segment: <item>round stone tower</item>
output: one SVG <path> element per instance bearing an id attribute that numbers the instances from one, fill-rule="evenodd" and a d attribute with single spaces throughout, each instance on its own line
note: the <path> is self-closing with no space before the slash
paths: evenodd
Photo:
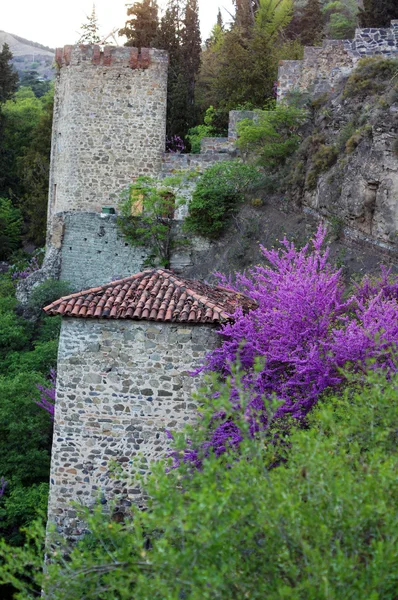
<path id="1" fill-rule="evenodd" d="M 104 206 L 117 207 L 120 190 L 133 180 L 136 176 L 157 174 L 160 170 L 165 143 L 168 54 L 163 50 L 119 47 L 87 45 L 65 47 L 56 51 L 57 75 L 55 97 L 48 216 L 48 245 L 61 246 L 60 215 L 71 212 L 100 213 Z"/>

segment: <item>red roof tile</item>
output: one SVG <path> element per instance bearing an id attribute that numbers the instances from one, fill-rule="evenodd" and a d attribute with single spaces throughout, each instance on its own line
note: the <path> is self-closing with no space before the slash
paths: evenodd
<path id="1" fill-rule="evenodd" d="M 162 269 L 151 269 L 102 286 L 75 293 L 59 299 L 43 309 L 49 315 L 60 314 L 67 317 L 125 319 L 144 320 L 163 322 L 217 323 L 229 320 L 239 306 L 246 312 L 257 307 L 256 302 L 243 295 L 223 287 L 213 287 L 198 281 L 179 279 L 173 272 Z"/>

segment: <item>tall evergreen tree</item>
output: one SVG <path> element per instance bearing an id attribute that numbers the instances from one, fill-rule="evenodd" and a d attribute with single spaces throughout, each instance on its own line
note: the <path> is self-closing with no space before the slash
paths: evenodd
<path id="1" fill-rule="evenodd" d="M 235 8 L 235 25 L 241 29 L 248 36 L 254 24 L 254 8 L 252 0 L 234 0 Z"/>
<path id="2" fill-rule="evenodd" d="M 186 109 L 186 114 L 187 128 L 192 127 L 195 123 L 195 83 L 200 66 L 201 56 L 201 42 L 198 0 L 187 0 L 185 11 L 181 41 L 182 58 L 183 62 L 182 64 L 184 71 L 187 88 Z"/>
<path id="3" fill-rule="evenodd" d="M 222 31 L 224 27 L 223 23 L 223 20 L 220 8 L 218 8 L 217 19 L 217 24 Z"/>
<path id="4" fill-rule="evenodd" d="M 14 95 L 18 86 L 18 75 L 12 66 L 11 61 L 13 56 L 9 48 L 8 44 L 5 43 L 0 54 L 0 106 Z"/>
<path id="5" fill-rule="evenodd" d="M 127 14 L 130 18 L 126 23 L 124 28 L 119 31 L 120 35 L 125 35 L 128 39 L 126 46 L 131 46 L 140 48 L 153 46 L 158 34 L 159 19 L 158 18 L 158 5 L 156 0 L 143 0 L 134 3 L 128 7 Z"/>
<path id="6" fill-rule="evenodd" d="M 389 27 L 392 20 L 398 19 L 398 4 L 397 0 L 363 0 L 363 9 L 360 9 L 359 14 L 359 22 L 361 27 Z"/>
<path id="7" fill-rule="evenodd" d="M 305 46 L 312 46 L 317 45 L 321 41 L 324 24 L 324 17 L 321 5 L 320 0 L 308 0 L 307 3 L 299 14 L 298 19 L 299 35 L 301 43 Z"/>
<path id="8" fill-rule="evenodd" d="M 98 22 L 95 8 L 95 4 L 93 4 L 91 15 L 87 16 L 87 22 L 81 25 L 81 35 L 78 41 L 79 44 L 98 44 L 101 40 L 99 33 Z"/>

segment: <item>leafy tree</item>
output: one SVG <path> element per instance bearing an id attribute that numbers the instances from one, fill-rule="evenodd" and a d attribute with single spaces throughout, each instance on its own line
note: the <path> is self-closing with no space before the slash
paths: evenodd
<path id="1" fill-rule="evenodd" d="M 0 55 L 0 106 L 13 97 L 17 89 L 18 83 L 18 75 L 11 64 L 11 60 L 13 56 L 9 48 L 8 44 L 4 43 Z"/>
<path id="2" fill-rule="evenodd" d="M 124 28 L 119 31 L 120 35 L 125 35 L 128 39 L 126 46 L 140 47 L 151 47 L 157 36 L 159 22 L 158 17 L 158 6 L 156 0 L 143 0 L 139 2 L 138 1 L 128 6 L 127 14 L 130 18 L 126 23 Z"/>
<path id="3" fill-rule="evenodd" d="M 27 544 L 21 549 L 1 545 L 0 581 L 14 583 L 24 600 L 33 600 L 44 586 L 47 597 L 53 600 L 74 600 L 80 597 L 156 600 L 185 598 L 189 600 L 227 600 L 244 598 L 278 600 L 282 598 L 327 600 L 331 598 L 348 599 L 380 598 L 394 600 L 398 584 L 396 507 L 398 496 L 396 479 L 398 408 L 396 400 L 397 378 L 387 379 L 381 375 L 362 379 L 345 394 L 327 398 L 313 414 L 305 429 L 291 427 L 290 436 L 282 429 L 273 429 L 273 436 L 261 431 L 252 439 L 244 415 L 248 400 L 247 391 L 240 386 L 237 402 L 242 408 L 236 415 L 244 435 L 238 456 L 229 445 L 222 460 L 211 453 L 204 459 L 201 470 L 192 471 L 191 467 L 182 463 L 179 468 L 166 472 L 164 462 L 153 465 L 146 489 L 149 496 L 148 510 L 141 511 L 133 507 L 133 518 L 122 524 L 113 522 L 100 506 L 88 520 L 89 534 L 72 549 L 61 539 L 44 574 L 42 569 L 44 528 L 36 524 L 29 531 Z M 226 409 L 231 382 L 222 387 L 212 380 L 213 392 L 210 399 L 201 395 L 205 426 L 215 413 Z M 196 441 L 208 439 L 206 427 L 197 426 L 186 433 Z M 276 407 L 270 405 L 271 417 Z"/>
<path id="4" fill-rule="evenodd" d="M 398 5 L 396 0 L 364 0 L 363 7 L 359 11 L 359 22 L 361 27 L 390 27 L 391 20 L 398 19 Z"/>
<path id="5" fill-rule="evenodd" d="M 305 46 L 314 46 L 319 44 L 322 38 L 324 26 L 324 17 L 320 0 L 309 0 L 299 15 L 298 20 L 298 25 L 300 33 L 300 41 Z"/>
<path id="6" fill-rule="evenodd" d="M 118 220 L 118 224 L 123 234 L 133 246 L 147 246 L 150 250 L 149 264 L 155 264 L 159 263 L 167 269 L 170 265 L 171 250 L 179 242 L 173 234 L 174 213 L 176 206 L 177 186 L 182 183 L 182 179 L 178 177 L 170 178 L 162 181 L 162 185 L 149 177 L 139 177 L 125 192 L 121 207 L 121 216 Z"/>
<path id="7" fill-rule="evenodd" d="M 353 37 L 357 23 L 358 4 L 357 4 L 356 0 L 334 0 L 325 4 L 323 11 L 326 22 L 325 32 L 326 30 L 326 36 L 331 39 L 348 39 Z"/>
<path id="8" fill-rule="evenodd" d="M 210 238 L 217 238 L 226 228 L 230 219 L 239 209 L 245 198 L 245 194 L 260 184 L 262 177 L 258 170 L 253 166 L 236 161 L 224 161 L 208 168 L 200 178 L 193 193 L 189 206 L 189 214 L 185 221 L 185 228 L 195 234 Z"/>
<path id="9" fill-rule="evenodd" d="M 100 43 L 101 39 L 99 34 L 98 21 L 96 14 L 95 5 L 94 3 L 91 14 L 87 16 L 87 22 L 81 25 L 81 35 L 77 43 L 80 44 L 96 44 Z"/>
<path id="10" fill-rule="evenodd" d="M 21 245 L 22 222 L 22 218 L 20 210 L 12 205 L 11 201 L 4 198 L 0 198 L 0 260 L 7 260 L 13 252 Z"/>
<path id="11" fill-rule="evenodd" d="M 263 166 L 271 169 L 282 166 L 286 161 L 297 149 L 301 140 L 298 130 L 308 117 L 307 112 L 303 109 L 280 104 L 270 111 L 258 111 L 256 120 L 244 120 L 238 125 L 239 137 L 237 144 L 240 149 Z"/>
<path id="12" fill-rule="evenodd" d="M 41 80 L 37 71 L 33 70 L 28 70 L 23 72 L 20 78 L 20 86 L 25 87 L 30 87 L 34 93 L 37 98 L 40 98 L 46 94 L 50 90 L 51 86 L 51 81 L 47 80 L 48 81 Z"/>
<path id="13" fill-rule="evenodd" d="M 240 28 L 235 27 L 224 33 L 217 32 L 218 36 L 214 44 L 207 48 L 204 54 L 202 67 L 199 76 L 199 85 L 201 89 L 201 100 L 206 107 L 211 104 L 218 109 L 224 109 L 226 120 L 229 110 L 244 106 L 249 102 L 251 107 L 262 108 L 267 99 L 274 97 L 274 88 L 279 60 L 285 58 L 301 58 L 302 47 L 298 42 L 284 40 L 284 34 L 293 14 L 293 5 L 291 0 L 261 0 L 255 16 L 255 22 L 249 37 Z"/>

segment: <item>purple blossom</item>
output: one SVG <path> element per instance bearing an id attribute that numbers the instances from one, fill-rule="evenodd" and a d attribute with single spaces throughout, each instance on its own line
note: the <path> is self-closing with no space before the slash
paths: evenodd
<path id="1" fill-rule="evenodd" d="M 171 153 L 181 153 L 185 150 L 185 146 L 184 142 L 180 136 L 176 135 L 165 138 L 167 139 L 166 140 L 166 152 Z"/>
<path id="2" fill-rule="evenodd" d="M 398 340 L 398 277 L 391 277 L 391 273 L 383 268 L 380 280 L 365 278 L 349 297 L 345 297 L 341 272 L 328 263 L 328 249 L 322 249 L 327 230 L 321 224 L 312 242 L 312 250 L 307 244 L 301 251 L 285 239 L 281 251 L 260 248 L 269 266 L 257 266 L 246 274 L 237 274 L 234 282 L 218 274 L 220 284 L 247 295 L 258 303 L 258 308 L 244 315 L 241 309 L 236 312 L 234 321 L 223 326 L 220 333 L 224 343 L 207 357 L 206 363 L 199 371 L 215 371 L 226 377 L 233 375 L 234 365 L 239 363 L 243 373 L 242 382 L 246 390 L 250 390 L 250 400 L 244 411 L 252 435 L 268 425 L 267 403 L 275 396 L 280 402 L 274 418 L 279 418 L 289 415 L 297 419 L 304 417 L 326 390 L 337 390 L 346 382 L 346 372 L 361 372 L 376 368 L 392 372 L 397 371 L 397 363 L 394 357 Z M 209 444 L 218 456 L 229 447 L 238 447 L 241 434 L 229 416 L 209 433 Z M 198 459 L 193 448 L 189 448 L 186 453 L 195 465 Z M 232 403 L 236 405 L 236 397 L 231 397 Z"/>
<path id="3" fill-rule="evenodd" d="M 33 257 L 29 262 L 28 266 L 24 269 L 21 271 L 17 271 L 13 272 L 11 276 L 13 280 L 18 280 L 25 279 L 31 275 L 31 274 L 40 269 L 40 265 L 37 257 Z"/>
<path id="4" fill-rule="evenodd" d="M 52 420 L 54 420 L 54 415 L 56 395 L 56 370 L 51 368 L 49 375 L 49 385 L 45 387 L 38 384 L 36 385 L 37 389 L 41 392 L 41 396 L 39 401 L 35 401 L 37 405 L 49 413 Z"/>
<path id="5" fill-rule="evenodd" d="M 0 480 L 0 497 L 2 497 L 4 495 L 6 487 L 7 487 L 8 483 L 8 481 L 6 481 L 4 477 L 1 477 Z"/>

